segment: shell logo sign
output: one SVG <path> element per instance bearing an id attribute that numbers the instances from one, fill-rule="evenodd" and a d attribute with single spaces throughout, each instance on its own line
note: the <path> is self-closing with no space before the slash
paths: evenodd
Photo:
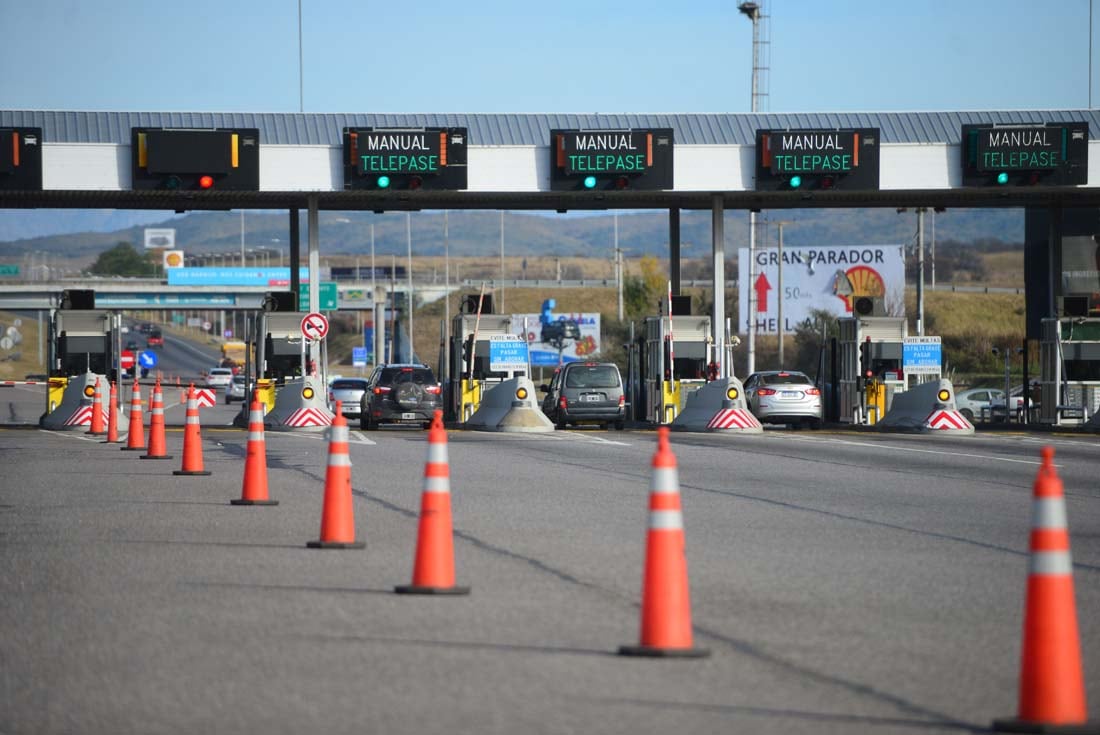
<path id="1" fill-rule="evenodd" d="M 163 254 L 163 266 L 165 269 L 176 268 L 184 267 L 184 250 L 165 250 Z"/>
<path id="2" fill-rule="evenodd" d="M 755 267 L 750 282 L 748 248 L 739 248 L 738 264 L 738 333 L 748 332 L 751 315 L 758 333 L 775 335 L 779 329 L 779 318 L 783 318 L 783 331 L 788 334 L 816 312 L 827 312 L 839 317 L 853 314 L 853 306 L 860 297 L 882 297 L 892 316 L 904 316 L 904 249 L 901 244 L 886 245 L 806 246 L 785 246 L 782 253 L 782 270 L 780 274 L 780 254 L 777 247 L 756 248 Z M 750 296 L 754 297 L 750 315 Z"/>
<path id="3" fill-rule="evenodd" d="M 834 283 L 834 294 L 842 300 L 845 306 L 845 311 L 850 314 L 853 309 L 853 302 L 860 297 L 886 297 L 885 283 L 881 275 L 872 267 L 860 265 L 843 272 L 838 271 Z"/>

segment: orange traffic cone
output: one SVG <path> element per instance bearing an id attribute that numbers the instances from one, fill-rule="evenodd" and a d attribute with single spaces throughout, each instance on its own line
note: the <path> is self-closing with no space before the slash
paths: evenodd
<path id="1" fill-rule="evenodd" d="M 620 655 L 659 657 L 706 657 L 710 652 L 706 649 L 694 648 L 680 495 L 676 460 L 669 444 L 669 427 L 663 426 L 658 429 L 658 447 L 652 461 L 653 481 L 649 502 L 649 516 L 642 601 L 640 645 L 636 646 L 623 646 L 619 648 Z"/>
<path id="2" fill-rule="evenodd" d="M 140 383 L 135 378 L 131 399 L 130 417 L 127 446 L 120 448 L 124 451 L 146 450 L 143 434 L 142 401 L 140 389 Z"/>
<path id="3" fill-rule="evenodd" d="M 166 445 L 163 398 L 161 386 L 159 380 L 154 387 L 151 399 L 151 403 L 148 448 L 147 454 L 141 455 L 140 459 L 171 459 L 172 455 L 166 454 Z"/>
<path id="4" fill-rule="evenodd" d="M 231 500 L 232 505 L 277 505 L 279 501 L 269 500 L 264 429 L 264 412 L 257 393 L 250 404 L 249 434 L 247 446 L 241 498 Z"/>
<path id="5" fill-rule="evenodd" d="M 204 470 L 201 440 L 200 423 L 198 403 L 193 384 L 189 388 L 186 412 L 183 453 L 181 470 L 172 471 L 174 475 L 203 476 L 212 474 Z"/>
<path id="6" fill-rule="evenodd" d="M 100 380 L 97 376 L 95 383 L 90 427 L 87 433 L 91 435 L 104 435 L 106 431 L 103 414 L 102 397 L 100 386 Z"/>
<path id="7" fill-rule="evenodd" d="M 442 411 L 436 409 L 428 434 L 428 455 L 425 469 L 418 534 L 412 584 L 395 587 L 397 594 L 435 594 L 458 595 L 468 594 L 471 588 L 454 586 L 455 579 L 447 438 L 442 419 Z"/>
<path id="8" fill-rule="evenodd" d="M 365 547 L 365 542 L 356 542 L 351 489 L 351 465 L 348 445 L 349 429 L 342 413 L 342 401 L 336 401 L 335 414 L 330 430 L 330 441 L 325 483 L 320 539 L 306 543 L 309 548 L 338 549 L 359 549 Z"/>
<path id="9" fill-rule="evenodd" d="M 1030 538 L 1030 555 L 1023 637 L 1018 717 L 993 721 L 994 731 L 1045 733 L 1057 732 L 1100 733 L 1100 723 L 1087 723 L 1087 708 L 1082 672 L 1071 558 L 1062 483 L 1053 464 L 1054 448 L 1044 446 L 1041 451 L 1042 463 L 1033 487 L 1032 528 Z"/>
<path id="10" fill-rule="evenodd" d="M 110 382 L 109 402 L 107 438 L 103 443 L 120 443 L 118 427 L 119 420 L 117 403 L 118 399 L 117 387 L 115 381 Z"/>

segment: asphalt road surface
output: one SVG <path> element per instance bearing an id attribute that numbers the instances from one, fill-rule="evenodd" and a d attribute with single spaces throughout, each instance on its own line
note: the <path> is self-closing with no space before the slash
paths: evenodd
<path id="1" fill-rule="evenodd" d="M 972 733 L 1016 712 L 1031 496 L 1041 445 L 1051 443 L 1067 495 L 1085 680 L 1096 720 L 1100 683 L 1100 442 L 1097 438 L 1003 434 L 951 439 L 849 432 L 771 432 L 755 437 L 673 434 L 684 511 L 695 645 L 711 649 L 709 658 L 689 660 L 632 659 L 615 655 L 619 646 L 637 644 L 653 432 L 568 431 L 536 436 L 449 431 L 457 582 L 473 589 L 465 597 L 412 597 L 392 593 L 411 579 L 427 441 L 421 431 L 350 432 L 354 520 L 364 550 L 334 551 L 305 548 L 319 533 L 328 445 L 323 436 L 266 433 L 270 491 L 276 507 L 239 507 L 246 433 L 204 423 L 203 456 L 211 477 L 173 477 L 181 456 L 182 430 L 168 430 L 169 461 L 146 461 L 80 434 L 0 428 L 0 733 L 681 733 Z"/>

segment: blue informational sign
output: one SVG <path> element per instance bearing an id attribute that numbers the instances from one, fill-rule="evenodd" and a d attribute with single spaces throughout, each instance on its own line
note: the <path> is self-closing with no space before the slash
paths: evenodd
<path id="1" fill-rule="evenodd" d="M 157 355 L 154 351 L 146 350 L 139 353 L 138 358 L 139 366 L 148 369 L 154 368 L 157 365 L 158 359 Z"/>
<path id="2" fill-rule="evenodd" d="M 940 336 L 930 337 L 905 337 L 903 345 L 903 371 L 908 375 L 922 374 L 927 375 L 937 375 L 941 373 L 942 359 L 942 345 Z"/>
<path id="3" fill-rule="evenodd" d="M 517 335 L 497 335 L 490 337 L 490 370 L 494 372 L 513 371 L 521 371 L 526 372 L 528 364 L 528 343 Z"/>
<path id="4" fill-rule="evenodd" d="M 247 286 L 268 286 L 274 289 L 288 290 L 290 278 L 290 267 L 251 268 L 245 267 L 186 267 L 168 269 L 168 285 L 224 285 Z M 299 267 L 299 277 L 301 284 L 309 281 L 308 267 Z"/>
<path id="5" fill-rule="evenodd" d="M 365 367 L 367 364 L 367 347 L 353 346 L 352 351 L 352 356 L 353 366 L 358 367 Z"/>

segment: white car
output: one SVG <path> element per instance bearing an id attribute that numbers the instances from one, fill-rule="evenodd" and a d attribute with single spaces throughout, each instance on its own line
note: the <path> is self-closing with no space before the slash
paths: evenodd
<path id="1" fill-rule="evenodd" d="M 210 369 L 206 376 L 206 383 L 207 387 L 215 388 L 228 386 L 233 378 L 233 369 L 216 367 Z"/>

